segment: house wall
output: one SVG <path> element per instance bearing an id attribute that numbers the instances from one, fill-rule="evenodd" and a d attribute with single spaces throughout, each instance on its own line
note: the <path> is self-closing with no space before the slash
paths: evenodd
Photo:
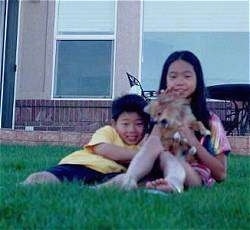
<path id="1" fill-rule="evenodd" d="M 16 99 L 20 100 L 25 99 L 51 99 L 53 83 L 53 59 L 54 47 L 53 48 L 54 37 L 55 1 L 40 1 L 28 0 L 26 1 L 20 1 L 20 18 L 18 50 L 18 66 L 16 92 Z M 125 93 L 130 89 L 126 75 L 126 71 L 138 76 L 139 67 L 140 27 L 140 17 L 141 1 L 118 1 L 117 10 L 117 28 L 116 41 L 115 60 L 114 77 L 113 81 L 114 85 L 114 97 Z"/>
<path id="2" fill-rule="evenodd" d="M 16 95 L 16 99 L 51 99 L 52 79 L 53 49 L 53 28 L 54 8 L 55 6 L 54 1 L 20 1 L 20 24 L 19 29 L 18 52 L 18 67 L 17 76 Z"/>
<path id="3" fill-rule="evenodd" d="M 27 129 L 27 127 L 37 130 L 82 131 L 92 132 L 109 121 L 111 117 L 110 111 L 111 99 L 103 100 L 96 100 L 80 99 L 70 100 L 58 99 L 54 100 L 52 96 L 53 82 L 53 56 L 55 51 L 54 46 L 55 1 L 45 0 L 26 0 L 20 1 L 19 30 L 18 38 L 17 67 L 16 97 L 15 118 L 15 129 Z M 140 76 L 141 28 L 142 23 L 141 10 L 141 6 L 142 2 L 138 0 L 132 1 L 119 0 L 117 3 L 117 14 L 114 76 L 113 83 L 113 97 L 126 93 L 130 88 L 126 73 L 128 72 L 135 76 Z M 216 103 L 214 108 L 210 103 L 211 109 L 221 112 L 220 117 L 225 121 L 225 109 Z M 234 130 L 234 134 L 238 132 Z"/>
<path id="4" fill-rule="evenodd" d="M 135 76 L 139 76 L 140 58 L 139 60 L 140 52 L 140 44 L 141 30 L 140 26 L 141 24 L 140 20 L 141 8 L 141 1 L 118 1 L 117 23 L 117 30 L 116 59 L 116 65 L 114 87 L 114 92 L 116 96 L 124 93 L 128 92 L 129 88 L 128 80 L 126 76 L 126 72 L 128 72 Z"/>

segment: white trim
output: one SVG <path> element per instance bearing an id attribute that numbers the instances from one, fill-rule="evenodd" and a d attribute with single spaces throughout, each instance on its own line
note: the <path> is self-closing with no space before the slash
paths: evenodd
<path id="1" fill-rule="evenodd" d="M 116 52 L 117 44 L 116 46 L 117 36 L 117 29 L 118 13 L 118 8 L 117 1 L 115 1 L 115 16 L 114 20 L 115 20 L 114 24 L 114 28 L 113 43 L 114 41 L 113 50 L 114 48 L 113 53 L 113 58 L 112 56 L 113 61 L 112 66 L 113 64 L 112 78 L 111 85 L 112 83 L 111 88 L 112 90 L 111 95 L 111 99 L 113 99 L 115 95 L 115 83 L 116 79 L 115 78 L 116 74 L 115 76 L 116 66 Z"/>
<path id="2" fill-rule="evenodd" d="M 63 101 L 68 101 L 66 100 L 75 101 L 90 101 L 88 100 L 95 101 L 110 101 L 113 99 L 111 98 L 100 98 L 102 97 L 98 98 L 99 97 L 91 98 L 70 98 L 64 97 L 62 98 L 53 98 L 50 100 Z"/>
<path id="3" fill-rule="evenodd" d="M 56 35 L 55 39 L 58 40 L 114 40 L 114 35 Z"/>
<path id="4" fill-rule="evenodd" d="M 7 28 L 7 23 L 8 9 L 7 11 L 8 7 L 8 0 L 5 1 L 5 2 L 4 25 L 4 30 L 3 43 L 2 52 L 1 56 L 3 53 L 2 60 L 2 69 L 1 74 L 2 78 L 1 87 L 1 101 L 0 105 L 1 103 L 0 110 L 0 129 L 2 125 L 2 111 L 3 99 L 3 95 L 4 79 L 5 62 L 5 56 L 6 44 Z"/>
<path id="5" fill-rule="evenodd" d="M 16 54 L 15 63 L 17 68 L 15 72 L 15 76 L 14 89 L 13 102 L 13 106 L 12 129 L 14 129 L 15 125 L 15 116 L 16 100 L 17 83 L 18 70 L 19 72 L 18 64 L 19 58 L 18 60 L 19 50 L 19 41 L 20 29 L 20 25 L 21 5 L 23 5 L 19 3 L 22 1 L 17 1 L 18 7 L 18 13 L 17 17 L 18 19 L 17 24 L 17 28 L 16 45 Z"/>
<path id="6" fill-rule="evenodd" d="M 142 79 L 142 59 L 143 59 L 142 55 L 143 47 L 143 20 L 144 22 L 143 18 L 144 16 L 143 11 L 144 13 L 143 8 L 144 1 L 140 1 L 140 26 L 139 43 L 139 55 L 138 62 L 139 60 L 138 67 L 139 67 L 138 72 L 138 79 L 141 83 Z"/>
<path id="7" fill-rule="evenodd" d="M 55 68 L 56 52 L 56 41 L 57 27 L 56 22 L 57 24 L 58 7 L 58 1 L 55 1 L 54 4 L 54 9 L 55 13 L 54 20 L 53 26 L 54 25 L 53 42 L 53 55 L 52 72 L 52 77 L 51 81 L 52 79 L 51 86 L 51 99 L 54 99 L 53 95 L 54 95 L 55 76 Z"/>

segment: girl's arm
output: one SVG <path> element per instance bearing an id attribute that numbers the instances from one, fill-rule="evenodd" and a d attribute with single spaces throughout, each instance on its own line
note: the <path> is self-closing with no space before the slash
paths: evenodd
<path id="1" fill-rule="evenodd" d="M 218 181 L 222 181 L 226 178 L 227 166 L 227 161 L 226 157 L 224 153 L 221 153 L 216 156 L 212 156 L 200 143 L 199 141 L 194 134 L 194 132 L 189 128 L 185 126 L 181 126 L 179 130 L 182 136 L 185 137 L 190 145 L 196 147 L 197 151 L 196 155 L 200 161 L 208 167 L 211 171 L 211 173 L 214 179 Z"/>

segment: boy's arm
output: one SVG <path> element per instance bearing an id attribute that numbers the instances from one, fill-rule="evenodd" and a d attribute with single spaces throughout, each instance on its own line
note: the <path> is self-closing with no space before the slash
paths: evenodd
<path id="1" fill-rule="evenodd" d="M 134 156 L 137 152 L 137 151 L 129 149 L 112 144 L 106 143 L 102 143 L 95 145 L 93 148 L 95 153 L 109 159 L 119 162 L 125 163 L 130 161 Z"/>

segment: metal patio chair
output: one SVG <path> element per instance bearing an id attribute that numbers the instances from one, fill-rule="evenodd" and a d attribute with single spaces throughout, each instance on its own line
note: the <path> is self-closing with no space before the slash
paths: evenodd
<path id="1" fill-rule="evenodd" d="M 149 101 L 153 98 L 157 96 L 157 92 L 153 90 L 144 90 L 140 82 L 136 77 L 132 75 L 127 72 L 126 71 L 127 78 L 128 76 L 129 83 L 131 88 L 135 86 L 137 86 L 140 90 L 141 97 L 142 96 L 148 101 Z"/>

